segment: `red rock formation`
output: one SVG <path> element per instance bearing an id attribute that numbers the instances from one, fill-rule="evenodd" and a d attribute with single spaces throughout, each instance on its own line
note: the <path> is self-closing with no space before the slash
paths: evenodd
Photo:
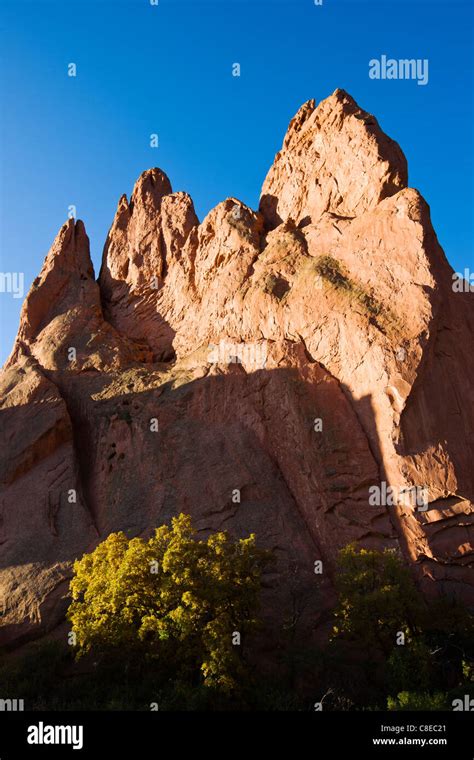
<path id="1" fill-rule="evenodd" d="M 375 117 L 363 111 L 347 93 L 340 89 L 316 107 L 313 99 L 304 104 L 290 123 L 281 151 L 277 155 L 263 186 L 260 208 L 269 226 L 274 227 L 290 218 L 301 226 L 307 223 L 315 224 L 325 214 L 331 213 L 343 217 L 353 218 L 375 208 L 381 200 L 396 193 L 407 186 L 407 170 L 405 157 L 397 144 L 382 132 Z"/>
<path id="2" fill-rule="evenodd" d="M 255 530 L 262 543 L 273 548 L 278 559 L 266 592 L 268 613 L 283 617 L 295 601 L 305 612 L 307 626 L 314 626 L 331 599 L 331 578 L 337 550 L 352 540 L 371 547 L 398 547 L 427 591 L 451 591 L 474 603 L 472 567 L 474 410 L 472 341 L 474 333 L 474 295 L 453 293 L 450 269 L 431 226 L 429 208 L 417 191 L 407 187 L 406 161 L 400 149 L 348 95 L 339 89 L 317 107 L 310 100 L 296 114 L 263 187 L 259 213 L 232 198 L 218 204 L 199 225 L 189 195 L 173 192 L 167 176 L 157 168 L 141 175 L 129 200 L 123 195 L 107 239 L 99 280 L 95 281 L 84 226 L 71 220 L 62 227 L 23 306 L 18 337 L 0 378 L 2 447 L 0 509 L 0 590 L 3 609 L 0 642 L 14 642 L 52 628 L 63 615 L 71 561 L 116 529 L 143 535 L 181 510 L 191 513 L 200 531 L 226 528 L 238 536 Z M 369 488 L 383 484 L 396 490 L 397 504 L 371 504 Z M 429 508 L 420 510 L 408 498 L 415 488 L 423 489 Z M 323 559 L 323 576 L 314 575 L 314 561 Z"/>

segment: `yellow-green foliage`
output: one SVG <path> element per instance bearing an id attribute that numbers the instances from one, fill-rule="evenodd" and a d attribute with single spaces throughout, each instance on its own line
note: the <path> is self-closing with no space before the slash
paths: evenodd
<path id="1" fill-rule="evenodd" d="M 432 693 L 416 693 L 405 691 L 398 693 L 396 698 L 388 696 L 387 703 L 387 708 L 391 711 L 441 711 L 449 709 L 447 695 L 439 691 Z"/>
<path id="2" fill-rule="evenodd" d="M 393 649 L 397 632 L 403 632 L 408 639 L 418 630 L 425 608 L 423 600 L 417 591 L 409 572 L 399 557 L 391 549 L 381 552 L 374 550 L 358 549 L 353 545 L 349 545 L 340 551 L 338 559 L 338 574 L 336 578 L 336 587 L 338 594 L 338 604 L 335 611 L 335 625 L 333 631 L 333 638 L 344 637 L 359 642 L 361 649 L 366 648 L 372 650 L 379 648 L 388 655 Z"/>
<path id="3" fill-rule="evenodd" d="M 205 685 L 232 690 L 242 669 L 239 645 L 235 645 L 236 633 L 242 637 L 255 627 L 261 574 L 269 555 L 256 547 L 255 535 L 233 542 L 226 532 L 215 533 L 205 541 L 196 539 L 189 516 L 180 513 L 170 524 L 159 527 L 149 541 L 139 538 L 129 539 L 122 533 L 112 534 L 90 554 L 75 562 L 73 578 L 70 585 L 72 600 L 68 614 L 76 640 L 78 656 L 91 650 L 100 652 L 121 651 L 125 657 L 132 652 L 155 658 L 175 675 L 192 676 L 197 672 Z"/>

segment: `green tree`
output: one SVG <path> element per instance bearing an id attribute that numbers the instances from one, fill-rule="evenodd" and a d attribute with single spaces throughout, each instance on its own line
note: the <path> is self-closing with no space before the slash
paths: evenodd
<path id="1" fill-rule="evenodd" d="M 340 551 L 335 583 L 338 595 L 333 632 L 328 653 L 333 663 L 331 678 L 336 691 L 358 703 L 381 707 L 388 700 L 389 709 L 438 709 L 459 689 L 468 690 L 473 659 L 474 618 L 466 608 L 455 599 L 441 597 L 427 602 L 417 589 L 409 571 L 394 551 L 359 550 L 352 544 Z"/>
<path id="2" fill-rule="evenodd" d="M 420 631 L 420 624 L 425 613 L 425 605 L 422 597 L 415 587 L 409 571 L 394 551 L 357 550 L 354 545 L 349 545 L 340 551 L 338 561 L 338 573 L 336 579 L 336 588 L 338 595 L 338 603 L 335 613 L 335 624 L 333 630 L 333 639 L 341 638 L 357 642 L 359 650 L 373 653 L 377 650 L 387 656 L 391 653 L 398 633 L 403 633 L 408 641 Z"/>
<path id="3" fill-rule="evenodd" d="M 67 614 L 76 640 L 78 657 L 90 651 L 152 658 L 173 678 L 190 679 L 229 692 L 236 688 L 244 669 L 241 655 L 243 640 L 256 627 L 261 575 L 270 553 L 257 549 L 255 535 L 234 542 L 226 532 L 215 533 L 206 540 L 197 540 L 189 516 L 182 514 L 171 520 L 171 526 L 162 525 L 148 541 L 141 538 L 128 539 L 123 533 L 112 534 L 90 554 L 86 554 L 74 564 L 74 576 L 70 585 L 72 601 Z"/>

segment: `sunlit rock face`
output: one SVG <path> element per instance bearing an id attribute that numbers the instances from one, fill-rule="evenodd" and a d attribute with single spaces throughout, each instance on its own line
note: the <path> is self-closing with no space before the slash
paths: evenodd
<path id="1" fill-rule="evenodd" d="M 453 593 L 474 604 L 472 561 L 474 481 L 474 293 L 453 291 L 452 271 L 431 227 L 429 207 L 417 191 L 408 187 L 406 161 L 399 147 L 347 93 L 339 90 L 317 106 L 310 100 L 296 113 L 265 181 L 258 212 L 231 197 L 221 203 L 199 224 L 189 194 L 174 191 L 165 173 L 155 168 L 141 174 L 129 199 L 123 194 L 105 244 L 100 276 L 95 280 L 84 224 L 70 220 L 61 229 L 25 301 L 14 348 L 0 376 L 1 478 L 0 507 L 0 643 L 13 644 L 42 635 L 63 620 L 72 561 L 116 530 L 144 536 L 178 512 L 190 513 L 200 533 L 225 529 L 236 537 L 255 532 L 261 545 L 273 549 L 276 559 L 264 584 L 264 615 L 271 621 L 299 608 L 306 631 L 315 631 L 334 598 L 332 582 L 337 551 L 348 543 L 400 551 L 426 594 Z"/>

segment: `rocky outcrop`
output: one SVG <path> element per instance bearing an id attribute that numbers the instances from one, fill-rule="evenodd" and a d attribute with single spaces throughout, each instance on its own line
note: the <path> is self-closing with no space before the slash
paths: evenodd
<path id="1" fill-rule="evenodd" d="M 315 630 L 332 602 L 332 577 L 337 550 L 348 543 L 400 551 L 427 593 L 452 592 L 473 605 L 474 399 L 473 388 L 474 294 L 452 292 L 452 272 L 432 228 L 428 206 L 416 190 L 407 187 L 406 161 L 399 147 L 383 133 L 374 117 L 362 111 L 348 94 L 339 90 L 316 107 L 311 100 L 295 116 L 263 186 L 259 212 L 231 197 L 216 206 L 200 224 L 187 193 L 173 192 L 167 176 L 157 168 L 143 173 L 129 198 L 122 196 L 106 242 L 100 276 L 95 281 L 84 224 L 71 220 L 61 229 L 24 304 L 17 341 L 0 377 L 0 423 L 3 436 L 0 505 L 0 643 L 14 643 L 51 629 L 63 616 L 71 561 L 115 530 L 144 535 L 179 511 L 189 512 L 201 532 L 225 528 L 239 536 L 255 531 L 261 543 L 273 549 L 277 560 L 265 584 L 265 608 L 269 616 L 299 616 L 305 630 Z M 322 560 L 323 574 L 314 573 L 316 560 Z"/>
<path id="2" fill-rule="evenodd" d="M 339 90 L 316 107 L 313 99 L 303 105 L 290 123 L 281 151 L 277 155 L 263 186 L 260 209 L 270 227 L 275 227 L 290 218 L 301 227 L 309 223 L 315 224 L 325 213 L 351 219 L 373 209 L 385 198 L 395 194 L 407 186 L 407 169 L 405 157 L 397 144 L 382 132 L 375 117 L 362 110 L 346 91 Z"/>
<path id="3" fill-rule="evenodd" d="M 174 333 L 161 314 L 160 296 L 166 278 L 170 283 L 176 275 L 175 287 L 185 301 L 189 282 L 188 275 L 193 265 L 194 248 L 186 248 L 185 244 L 198 222 L 190 196 L 184 193 L 172 193 L 170 182 L 164 173 L 158 169 L 152 169 L 143 173 L 136 184 L 129 203 L 124 195 L 120 199 L 116 215 L 105 244 L 103 262 L 99 280 L 105 312 L 108 319 L 120 333 L 148 346 L 154 360 L 169 360 L 174 357 L 173 343 Z"/>

